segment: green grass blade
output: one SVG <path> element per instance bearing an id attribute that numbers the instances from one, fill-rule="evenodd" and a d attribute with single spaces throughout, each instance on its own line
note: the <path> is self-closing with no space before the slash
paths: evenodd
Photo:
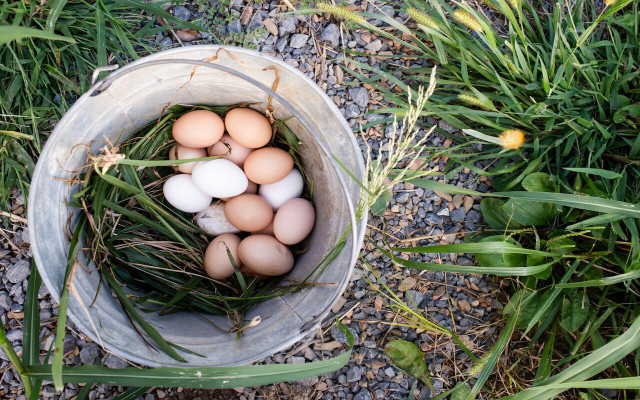
<path id="1" fill-rule="evenodd" d="M 448 264 L 443 264 L 406 260 L 396 257 L 389 251 L 385 250 L 373 243 L 373 245 L 396 263 L 408 267 L 422 270 L 446 272 L 463 273 L 467 274 L 470 273 L 487 274 L 499 276 L 528 276 L 537 274 L 544 271 L 555 263 L 555 261 L 549 263 L 527 267 L 494 267 L 468 266 Z"/>
<path id="2" fill-rule="evenodd" d="M 80 391 L 77 396 L 76 400 L 85 400 L 93 385 L 92 383 L 87 383 Z"/>
<path id="3" fill-rule="evenodd" d="M 111 385 L 154 387 L 175 387 L 209 389 L 217 389 L 239 387 L 257 386 L 280 382 L 293 381 L 326 374 L 336 371 L 343 367 L 350 358 L 354 342 L 354 338 L 350 331 L 338 321 L 336 321 L 339 329 L 347 336 L 349 347 L 347 351 L 331 359 L 302 364 L 278 364 L 247 366 L 187 368 L 163 368 L 139 369 L 130 367 L 122 369 L 111 369 L 99 366 L 64 367 L 64 378 L 67 383 L 77 383 L 88 382 L 103 383 Z M 37 365 L 28 367 L 28 375 L 35 378 L 50 379 L 52 375 L 50 365 Z"/>
<path id="4" fill-rule="evenodd" d="M 470 393 L 466 396 L 465 400 L 474 400 L 477 396 L 497 364 L 497 363 L 512 335 L 519 313 L 516 312 L 511 314 L 506 323 L 497 341 L 491 350 L 491 354 L 488 359 L 485 366 L 479 376 Z"/>
<path id="5" fill-rule="evenodd" d="M 73 270 L 76 265 L 76 258 L 77 254 L 80 249 L 80 238 L 82 237 L 87 220 L 83 215 L 75 228 L 68 252 L 67 264 L 64 281 L 59 303 L 59 311 L 56 329 L 55 345 L 51 367 L 52 375 L 52 379 L 57 390 L 63 390 L 62 372 L 64 340 L 66 329 L 66 324 L 69 296 L 69 286 L 73 277 Z"/>
<path id="6" fill-rule="evenodd" d="M 42 280 L 39 274 L 34 261 L 32 260 L 31 265 L 31 269 L 24 306 L 23 335 L 23 348 L 22 355 L 23 363 L 27 365 L 31 365 L 39 363 L 40 340 L 39 341 L 40 325 L 40 314 L 38 298 L 38 293 L 42 284 Z"/>
<path id="7" fill-rule="evenodd" d="M 0 26 L 0 45 L 3 45 L 12 41 L 15 40 L 30 38 L 39 38 L 51 40 L 58 40 L 68 42 L 75 43 L 74 39 L 59 35 L 50 32 L 37 29 L 18 26 Z"/>
<path id="8" fill-rule="evenodd" d="M 148 387 L 134 387 L 123 393 L 113 398 L 112 400 L 135 400 L 146 393 L 150 388 Z"/>
<path id="9" fill-rule="evenodd" d="M 47 19 L 46 24 L 47 30 L 50 32 L 54 32 L 55 25 L 61 13 L 67 2 L 67 0 L 53 0 Z"/>
<path id="10" fill-rule="evenodd" d="M 529 249 L 521 247 L 509 242 L 499 242 L 470 243 L 465 243 L 441 245 L 436 245 L 412 247 L 404 248 L 400 247 L 396 247 L 389 249 L 392 251 L 416 253 L 465 253 L 488 254 L 520 254 L 533 255 L 545 257 L 559 257 L 561 254 Z"/>
<path id="11" fill-rule="evenodd" d="M 630 272 L 614 276 L 602 278 L 603 279 L 586 280 L 588 281 L 565 283 L 558 284 L 554 287 L 561 289 L 594 287 L 599 287 L 621 283 L 631 280 L 640 278 L 640 270 L 637 269 Z"/>
<path id="12" fill-rule="evenodd" d="M 566 385 L 578 383 L 584 381 L 610 367 L 640 347 L 640 318 L 637 318 L 629 328 L 622 334 L 573 364 L 568 368 L 544 381 L 537 386 L 531 387 L 512 396 L 506 397 L 503 399 L 520 400 L 534 400 L 551 399 L 568 389 L 560 385 Z M 629 378 L 618 378 L 628 380 L 622 382 L 629 382 Z"/>
<path id="13" fill-rule="evenodd" d="M 135 309 L 133 305 L 122 289 L 120 287 L 108 270 L 103 275 L 118 298 L 125 311 L 136 321 L 149 337 L 166 353 L 177 361 L 186 362 L 186 360 L 175 351 L 169 342 L 166 341 L 155 328 L 144 319 Z M 162 385 L 150 385 L 153 386 L 164 386 Z M 141 386 L 139 385 L 131 385 L 133 386 Z M 124 385 L 129 385 L 131 384 L 121 384 Z M 101 382 L 95 381 L 97 383 Z"/>

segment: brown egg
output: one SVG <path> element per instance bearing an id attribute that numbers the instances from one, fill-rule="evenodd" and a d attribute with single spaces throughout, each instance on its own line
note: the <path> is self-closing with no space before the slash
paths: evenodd
<path id="1" fill-rule="evenodd" d="M 241 262 L 249 269 L 257 274 L 272 276 L 276 276 L 284 274 L 290 271 L 293 267 L 294 263 L 294 259 L 292 254 L 288 247 L 279 242 L 272 236 L 258 234 L 254 234 L 242 240 L 238 248 L 238 252 Z"/>
<path id="2" fill-rule="evenodd" d="M 206 250 L 204 260 L 204 267 L 207 274 L 214 279 L 224 279 L 229 277 L 234 274 L 234 269 L 227 253 L 227 248 L 234 259 L 236 266 L 240 265 L 238 250 L 240 242 L 240 238 L 233 234 L 223 234 L 216 237 L 209 245 Z"/>
<path id="3" fill-rule="evenodd" d="M 253 271 L 244 265 L 240 265 L 240 271 L 244 274 L 254 276 L 260 281 L 264 281 L 268 279 L 270 277 L 265 275 L 259 274 Z"/>
<path id="4" fill-rule="evenodd" d="M 284 203 L 279 209 L 274 218 L 273 225 L 274 234 L 277 239 L 284 244 L 291 245 L 301 242 L 306 237 L 307 237 L 313 228 L 315 221 L 315 212 L 313 207 L 309 201 L 301 198 L 294 198 Z"/>
<path id="5" fill-rule="evenodd" d="M 273 221 L 271 221 L 266 227 L 259 231 L 255 232 L 255 234 L 263 234 L 271 236 L 274 236 Z"/>
<path id="6" fill-rule="evenodd" d="M 226 129 L 230 136 L 236 141 L 242 145 L 252 149 L 263 147 L 271 140 L 272 134 L 272 128 L 268 119 L 262 114 L 254 110 L 247 108 L 235 108 L 226 113 L 224 121 Z"/>
<path id="7" fill-rule="evenodd" d="M 258 185 L 253 182 L 249 180 L 247 188 L 242 194 L 256 194 L 258 190 Z M 227 201 L 233 197 L 227 197 L 225 198 L 220 198 L 220 200 Z"/>
<path id="8" fill-rule="evenodd" d="M 209 156 L 217 156 L 224 155 L 223 158 L 233 162 L 241 168 L 242 168 L 247 157 L 253 150 L 242 145 L 233 140 L 228 134 L 224 134 L 220 140 L 208 149 Z"/>
<path id="9" fill-rule="evenodd" d="M 220 140 L 224 132 L 224 124 L 221 118 L 213 112 L 206 110 L 196 110 L 185 114 L 176 120 L 172 129 L 172 135 L 177 142 L 182 145 L 191 148 L 205 148 L 211 146 Z"/>
<path id="10" fill-rule="evenodd" d="M 170 148 L 169 153 L 169 160 L 181 160 L 193 158 L 197 158 L 206 157 L 207 153 L 206 149 L 202 149 L 200 148 L 196 149 L 183 146 L 179 144 L 176 144 Z M 197 163 L 198 162 L 189 162 L 191 163 L 179 164 L 175 168 L 178 172 L 190 174 Z"/>
<path id="11" fill-rule="evenodd" d="M 290 154 L 280 148 L 268 147 L 256 150 L 249 155 L 245 161 L 244 170 L 247 177 L 252 181 L 258 184 L 269 184 L 277 182 L 281 180 L 289 174 L 293 168 L 294 162 Z"/>
<path id="12" fill-rule="evenodd" d="M 227 219 L 232 225 L 243 231 L 250 232 L 255 232 L 265 228 L 273 219 L 273 211 L 270 205 L 261 197 L 255 194 L 241 194 L 230 199 L 226 202 L 224 211 Z"/>

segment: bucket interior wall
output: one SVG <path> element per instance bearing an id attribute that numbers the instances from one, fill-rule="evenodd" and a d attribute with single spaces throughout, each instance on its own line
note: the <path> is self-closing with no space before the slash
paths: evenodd
<path id="1" fill-rule="evenodd" d="M 50 291 L 58 299 L 64 275 L 68 243 L 64 233 L 71 210 L 64 204 L 71 194 L 68 184 L 53 177 L 68 177 L 67 171 L 77 169 L 84 161 L 84 152 L 73 148 L 79 143 L 87 143 L 96 152 L 106 144 L 120 142 L 135 130 L 156 119 L 171 105 L 180 104 L 224 105 L 242 103 L 255 103 L 252 107 L 264 112 L 268 96 L 249 82 L 221 71 L 199 66 L 191 77 L 193 65 L 172 64 L 147 67 L 126 74 L 126 66 L 119 77 L 104 91 L 94 96 L 89 93 L 82 97 L 59 123 L 49 140 L 38 163 L 29 200 L 29 219 L 31 239 L 38 267 Z M 182 353 L 192 366 L 236 365 L 252 362 L 289 346 L 316 325 L 346 287 L 352 268 L 349 239 L 347 245 L 318 281 L 328 283 L 258 304 L 246 317 L 260 316 L 263 322 L 248 330 L 238 343 L 235 333 L 225 333 L 217 328 L 230 329 L 229 321 L 225 318 L 182 312 L 166 316 L 144 314 L 148 321 L 169 341 L 206 356 L 205 358 Z M 311 123 L 337 158 L 360 179 L 363 172 L 362 160 L 349 128 L 337 109 L 314 84 L 288 65 L 252 51 L 232 48 L 233 58 L 222 52 L 215 63 L 235 68 L 270 87 L 274 80 L 274 72 L 265 68 L 276 64 L 279 74 L 279 83 L 276 91 Z M 99 276 L 94 266 L 81 259 L 82 267 L 78 269 L 74 283 L 78 296 L 72 299 L 69 310 L 73 321 L 88 335 L 114 353 L 135 362 L 151 366 L 185 366 L 161 352 L 148 348 L 108 290 L 101 289 L 91 308 L 99 283 Z M 317 266 L 349 226 L 350 216 L 336 171 L 308 131 L 293 117 L 287 123 L 300 140 L 305 171 L 314 182 L 314 202 L 317 218 L 316 225 L 308 240 L 308 251 L 299 257 L 295 267 L 287 277 L 296 280 L 302 279 Z M 142 59 L 132 65 L 152 59 L 207 59 L 217 52 L 218 46 L 194 46 L 162 53 Z M 282 104 L 273 99 L 274 117 L 279 120 L 290 118 L 292 113 Z M 354 180 L 346 179 L 353 205 L 358 201 L 359 189 Z M 365 227 L 362 223 L 358 228 L 360 242 Z"/>

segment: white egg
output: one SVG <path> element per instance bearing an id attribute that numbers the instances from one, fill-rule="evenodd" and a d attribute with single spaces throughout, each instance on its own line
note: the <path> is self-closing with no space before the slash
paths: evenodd
<path id="1" fill-rule="evenodd" d="M 241 231 L 231 224 L 225 217 L 224 208 L 225 204 L 219 201 L 213 203 L 196 215 L 196 222 L 198 226 L 210 234 L 215 235 L 219 235 L 229 233 L 237 233 Z"/>
<path id="2" fill-rule="evenodd" d="M 302 194 L 304 182 L 301 174 L 297 169 L 293 169 L 286 177 L 279 181 L 271 184 L 264 184 L 259 186 L 259 195 L 265 199 L 272 207 L 276 211 L 288 200 L 299 197 Z"/>
<path id="3" fill-rule="evenodd" d="M 163 192 L 166 199 L 172 206 L 184 212 L 196 213 L 208 207 L 212 201 L 212 197 L 203 192 L 195 185 L 191 175 L 187 174 L 179 174 L 169 178 L 163 185 Z"/>
<path id="4" fill-rule="evenodd" d="M 199 162 L 194 168 L 192 172 L 193 181 L 198 188 L 203 192 L 213 197 L 222 198 L 237 196 L 245 191 L 248 185 L 248 180 L 242 169 L 232 162 L 225 159 L 216 159 L 214 160 Z"/>

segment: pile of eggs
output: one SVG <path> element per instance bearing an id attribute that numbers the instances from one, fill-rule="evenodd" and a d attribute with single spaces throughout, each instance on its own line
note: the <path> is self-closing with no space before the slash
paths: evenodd
<path id="1" fill-rule="evenodd" d="M 290 271 L 294 264 L 293 254 L 287 246 L 299 243 L 311 232 L 315 222 L 315 212 L 311 203 L 301 197 L 304 184 L 301 172 L 294 168 L 294 161 L 289 153 L 279 148 L 266 146 L 272 139 L 272 128 L 268 119 L 257 111 L 247 108 L 233 108 L 226 114 L 224 120 L 214 112 L 203 110 L 191 111 L 178 118 L 172 127 L 172 135 L 177 143 L 170 149 L 169 158 L 173 160 L 221 156 L 214 160 L 177 164 L 177 173 L 164 183 L 163 192 L 166 199 L 173 207 L 184 212 L 196 213 L 196 223 L 205 231 L 216 236 L 206 249 L 203 265 L 207 274 L 214 279 L 226 279 L 235 273 L 227 252 L 229 251 L 242 272 L 262 277 L 282 275 Z"/>

